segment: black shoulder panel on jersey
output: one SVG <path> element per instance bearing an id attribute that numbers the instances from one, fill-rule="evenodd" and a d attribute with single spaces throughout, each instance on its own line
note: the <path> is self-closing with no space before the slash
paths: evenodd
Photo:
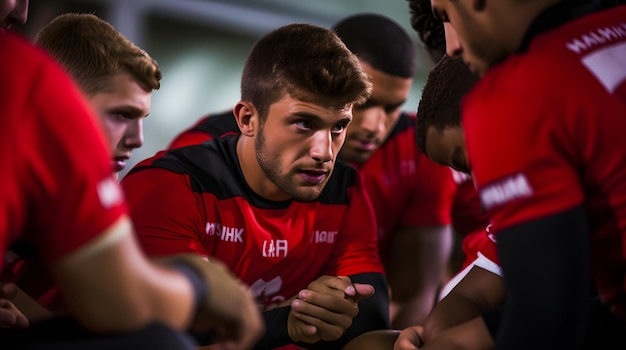
<path id="1" fill-rule="evenodd" d="M 214 137 L 220 137 L 225 134 L 230 133 L 240 133 L 240 130 L 238 126 L 234 115 L 233 114 L 232 110 L 228 110 L 219 114 L 211 115 L 206 118 L 200 123 L 191 129 L 189 131 L 198 131 L 212 135 Z"/>
<path id="2" fill-rule="evenodd" d="M 337 158 L 335 164 L 333 172 L 323 191 L 317 200 L 323 204 L 349 204 L 348 191 L 349 189 L 354 186 L 357 174 L 357 170 L 352 166 L 345 162 Z"/>
<path id="3" fill-rule="evenodd" d="M 533 38 L 540 34 L 562 25 L 580 17 L 591 13 L 606 9 L 616 5 L 606 1 L 573 0 L 559 2 L 549 7 L 535 18 L 528 29 L 517 52 L 523 52 L 527 50 Z"/>
<path id="4" fill-rule="evenodd" d="M 255 206 L 261 208 L 274 209 L 287 208 L 293 200 L 281 201 L 271 201 L 260 196 L 248 186 L 241 170 L 236 152 L 236 145 L 239 135 L 227 135 L 201 144 L 188 146 L 170 150 L 160 158 L 154 160 L 150 166 L 144 166 L 133 169 L 133 173 L 152 167 L 162 168 L 180 174 L 189 175 L 192 191 L 199 193 L 211 193 L 221 200 L 236 197 L 242 197 Z M 322 203 L 343 204 L 348 203 L 348 189 L 354 185 L 356 174 L 356 169 L 346 163 L 338 160 L 335 165 L 334 171 L 323 192 L 317 200 Z"/>
<path id="5" fill-rule="evenodd" d="M 415 128 L 416 120 L 414 116 L 406 112 L 402 112 L 397 122 L 392 131 L 384 142 L 393 138 L 398 134 L 404 132 L 409 129 L 413 130 Z M 416 146 L 417 148 L 417 143 Z"/>

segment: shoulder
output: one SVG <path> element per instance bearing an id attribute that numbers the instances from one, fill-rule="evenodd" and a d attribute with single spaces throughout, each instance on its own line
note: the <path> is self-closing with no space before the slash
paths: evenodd
<path id="1" fill-rule="evenodd" d="M 141 174 L 142 178 L 148 180 L 155 169 L 167 171 L 188 178 L 193 191 L 197 193 L 210 193 L 219 198 L 229 198 L 235 196 L 245 196 L 246 188 L 245 181 L 241 172 L 236 152 L 237 135 L 231 135 L 212 139 L 201 144 L 197 144 L 169 150 L 160 151 L 156 155 L 137 164 L 126 176 L 123 180 Z"/>
<path id="2" fill-rule="evenodd" d="M 226 134 L 239 133 L 240 131 L 233 113 L 229 110 L 218 114 L 211 114 L 201 119 L 190 131 L 197 131 L 209 134 L 213 137 L 220 137 Z"/>
<path id="3" fill-rule="evenodd" d="M 64 96 L 68 89 L 73 88 L 73 84 L 60 67 L 44 52 L 27 41 L 23 38 L 13 34 L 0 34 L 0 43 L 3 53 L 0 57 L 0 69 L 6 86 L 11 89 L 12 104 L 34 107 L 32 102 L 23 105 L 25 100 L 36 101 L 36 105 L 41 102 L 36 99 L 45 99 L 51 103 L 55 101 L 54 95 Z"/>
<path id="4" fill-rule="evenodd" d="M 399 137 L 404 138 L 408 138 L 414 141 L 415 137 L 414 133 L 416 122 L 416 114 L 402 111 L 397 122 L 390 134 L 387 140 L 392 140 Z"/>

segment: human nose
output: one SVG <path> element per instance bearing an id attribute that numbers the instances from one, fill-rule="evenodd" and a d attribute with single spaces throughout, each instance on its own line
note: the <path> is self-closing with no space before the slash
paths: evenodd
<path id="1" fill-rule="evenodd" d="M 9 15 L 9 18 L 11 22 L 22 25 L 26 23 L 28 15 L 29 0 L 18 0 L 14 9 Z"/>
<path id="2" fill-rule="evenodd" d="M 446 54 L 451 57 L 460 56 L 463 49 L 459 38 L 458 33 L 451 23 L 445 21 L 444 25 L 444 29 L 446 45 Z"/>
<path id="3" fill-rule="evenodd" d="M 326 162 L 331 161 L 333 157 L 332 142 L 332 132 L 329 130 L 321 130 L 316 133 L 314 137 L 313 144 L 310 151 L 311 157 L 317 161 L 322 163 Z"/>
<path id="4" fill-rule="evenodd" d="M 144 142 L 143 135 L 143 118 L 139 118 L 130 122 L 127 128 L 126 132 L 124 136 L 123 143 L 124 147 L 129 149 L 138 148 L 142 146 Z"/>

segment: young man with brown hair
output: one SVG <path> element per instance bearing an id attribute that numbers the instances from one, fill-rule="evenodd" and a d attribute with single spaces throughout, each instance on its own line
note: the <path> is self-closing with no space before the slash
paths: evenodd
<path id="1" fill-rule="evenodd" d="M 361 178 L 353 168 L 337 160 L 337 154 L 344 141 L 354 105 L 365 102 L 371 93 L 371 84 L 354 56 L 334 33 L 328 29 L 306 24 L 293 24 L 277 28 L 257 41 L 247 59 L 241 80 L 241 98 L 232 111 L 240 132 L 198 144 L 162 152 L 138 164 L 121 182 L 130 204 L 140 241 L 146 252 L 154 256 L 190 252 L 223 260 L 251 289 L 263 311 L 267 332 L 257 347 L 273 348 L 296 343 L 305 347 L 338 349 L 363 332 L 389 327 L 386 278 L 378 254 L 373 212 Z"/>

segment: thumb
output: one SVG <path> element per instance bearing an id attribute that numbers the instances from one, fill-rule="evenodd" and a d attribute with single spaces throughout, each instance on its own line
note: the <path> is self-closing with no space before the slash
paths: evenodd
<path id="1" fill-rule="evenodd" d="M 353 285 L 355 289 L 356 293 L 356 294 L 353 298 L 357 301 L 365 299 L 370 297 L 375 294 L 375 290 L 373 286 L 369 284 L 354 283 Z"/>
<path id="2" fill-rule="evenodd" d="M 15 298 L 17 294 L 18 290 L 17 286 L 15 284 L 11 283 L 1 283 L 0 281 L 0 298 L 11 300 Z"/>

